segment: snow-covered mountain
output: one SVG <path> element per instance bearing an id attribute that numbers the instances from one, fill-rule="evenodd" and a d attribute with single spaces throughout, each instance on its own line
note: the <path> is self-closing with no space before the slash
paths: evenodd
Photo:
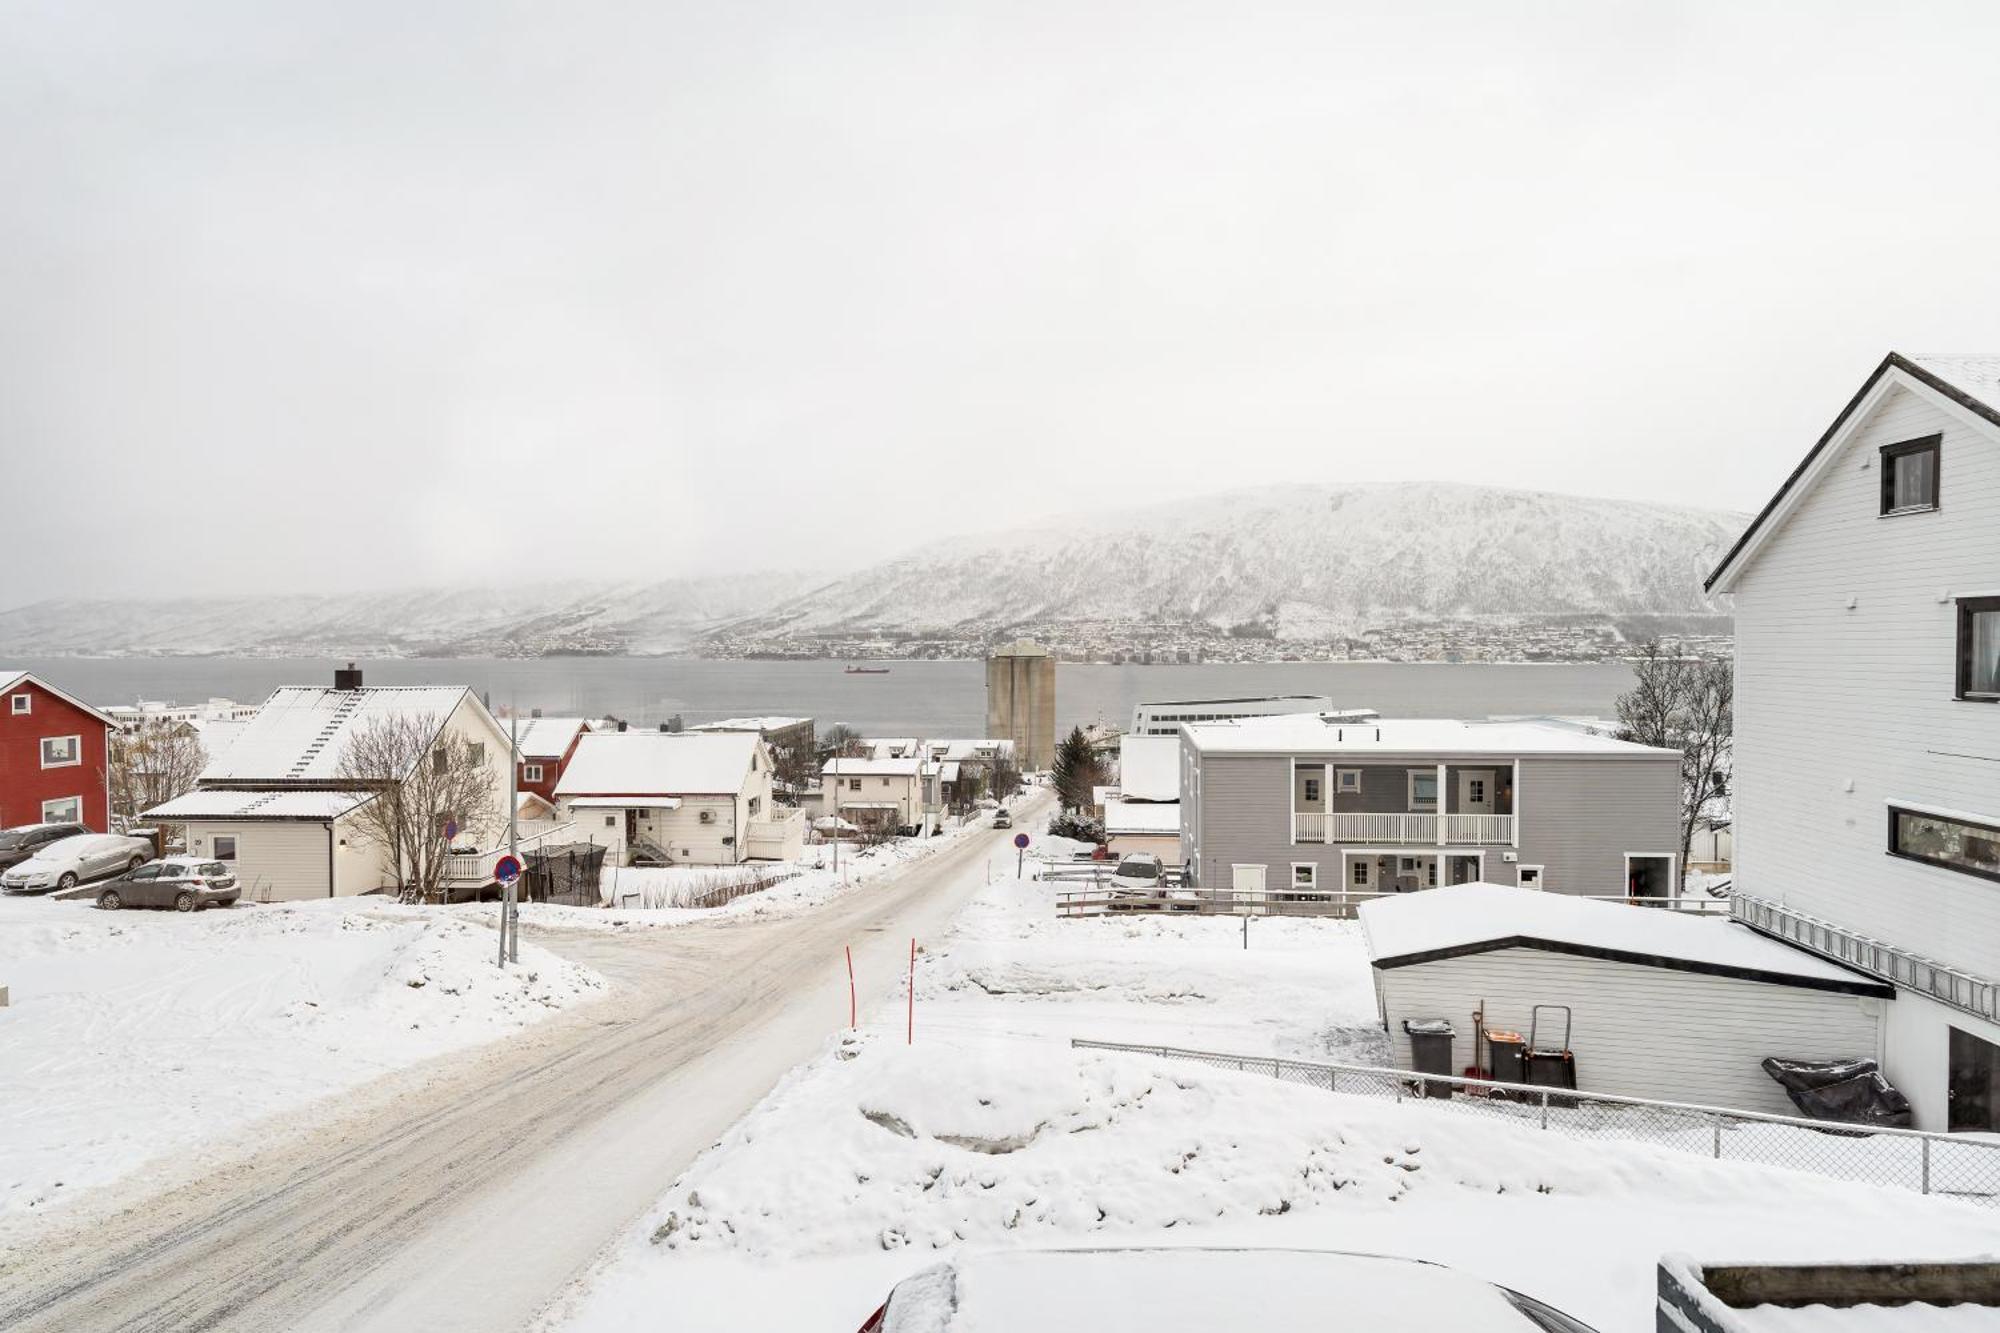
<path id="1" fill-rule="evenodd" d="M 731 628 L 731 636 L 884 630 L 971 629 L 1081 620 L 1136 620 L 1266 624 L 1282 635 L 1348 632 L 1405 618 L 1713 613 L 1718 608 L 1701 593 L 1701 579 L 1746 522 L 1740 514 L 1447 483 L 1304 485 L 1243 491 L 1155 506 L 1105 506 L 1102 512 L 984 540 L 958 540 L 844 578 Z"/>
<path id="2" fill-rule="evenodd" d="M 874 634 L 938 634 L 965 641 L 1070 622 L 1140 622 L 1215 627 L 1250 625 L 1281 638 L 1351 635 L 1400 621 L 1703 614 L 1718 610 L 1700 592 L 1700 580 L 1745 521 L 1738 514 L 1445 483 L 1305 485 L 1242 491 L 1154 506 L 1105 505 L 1077 517 L 987 538 L 949 538 L 826 584 L 793 573 L 616 584 L 577 582 L 508 589 L 453 588 L 347 595 L 44 602 L 0 613 L 0 657 L 120 653 L 315 656 L 520 655 L 694 651 L 791 651 L 815 639 Z"/>

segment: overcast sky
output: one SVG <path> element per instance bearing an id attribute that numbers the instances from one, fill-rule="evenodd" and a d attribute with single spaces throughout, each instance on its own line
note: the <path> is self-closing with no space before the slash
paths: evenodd
<path id="1" fill-rule="evenodd" d="M 2 2 L 0 9 L 0 421 L 11 498 L 0 605 L 53 596 L 324 589 L 584 574 L 648 578 L 759 567 L 843 568 L 946 531 L 1005 527 L 1052 513 L 1283 480 L 1446 478 L 1744 509 L 1761 503 L 1885 351 L 2000 351 L 2000 102 L 1990 78 L 2000 5 L 1250 4 L 707 3 Z"/>

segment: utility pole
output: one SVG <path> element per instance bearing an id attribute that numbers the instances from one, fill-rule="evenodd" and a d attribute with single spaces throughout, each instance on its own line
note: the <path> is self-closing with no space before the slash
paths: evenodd
<path id="1" fill-rule="evenodd" d="M 515 857 L 517 844 L 518 781 L 519 767 L 518 740 L 518 719 L 510 713 L 509 724 L 508 830 L 508 856 Z M 513 889 L 511 881 L 504 886 L 499 925 L 499 943 L 498 966 L 504 969 L 509 961 L 509 918 Z"/>

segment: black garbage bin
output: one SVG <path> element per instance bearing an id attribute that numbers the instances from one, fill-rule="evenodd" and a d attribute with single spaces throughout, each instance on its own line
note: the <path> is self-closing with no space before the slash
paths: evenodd
<path id="1" fill-rule="evenodd" d="M 1420 1073 L 1450 1075 L 1455 1073 L 1453 1049 L 1455 1033 L 1451 1023 L 1446 1019 L 1406 1020 L 1401 1024 L 1411 1040 L 1413 1068 Z M 1454 1085 L 1442 1081 L 1424 1080 L 1421 1085 L 1423 1097 L 1449 1098 Z"/>
<path id="2" fill-rule="evenodd" d="M 1527 1082 L 1525 1064 L 1526 1040 L 1519 1032 L 1505 1029 L 1486 1029 L 1484 1034 L 1489 1054 L 1489 1075 L 1496 1083 L 1521 1084 Z"/>

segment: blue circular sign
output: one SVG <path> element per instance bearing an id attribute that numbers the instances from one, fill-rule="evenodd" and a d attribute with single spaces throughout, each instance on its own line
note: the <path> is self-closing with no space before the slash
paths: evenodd
<path id="1" fill-rule="evenodd" d="M 460 826 L 455 819 L 449 819 L 444 828 L 444 836 L 447 842 L 455 841 L 460 830 Z"/>
<path id="2" fill-rule="evenodd" d="M 1030 845 L 1030 840 L 1029 835 L 1024 832 L 1016 835 L 1013 840 L 1014 845 L 1018 848 L 1024 849 Z"/>
<path id="3" fill-rule="evenodd" d="M 495 864 L 494 873 L 495 880 L 503 885 L 511 884 L 520 877 L 522 867 L 520 861 L 512 855 L 502 855 Z"/>

